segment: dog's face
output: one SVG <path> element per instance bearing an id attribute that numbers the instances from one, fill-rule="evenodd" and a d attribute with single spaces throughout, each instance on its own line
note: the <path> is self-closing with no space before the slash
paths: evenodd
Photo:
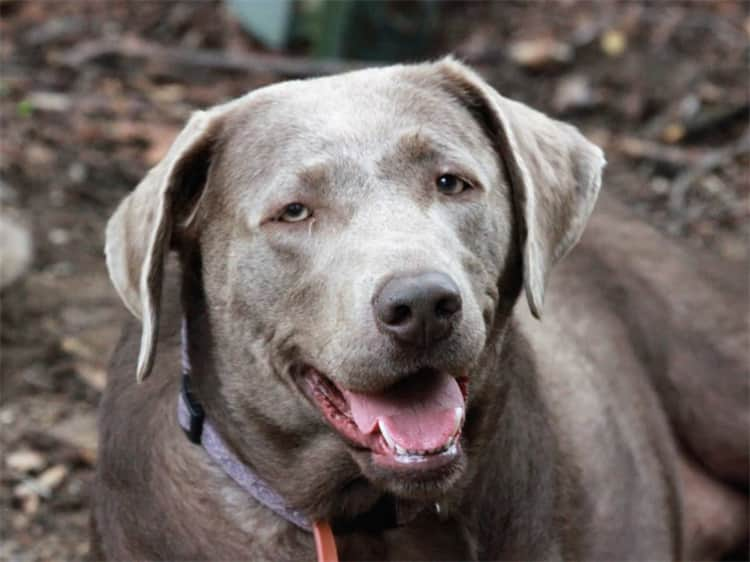
<path id="1" fill-rule="evenodd" d="M 492 338 L 501 333 L 522 281 L 533 312 L 539 314 L 548 269 L 577 241 L 596 197 L 603 160 L 599 151 L 570 128 L 501 97 L 464 66 L 449 60 L 434 64 L 371 70 L 328 78 L 279 84 L 194 117 L 161 163 L 118 210 L 108 229 L 108 262 L 113 281 L 129 308 L 145 322 L 138 378 L 149 372 L 154 350 L 162 263 L 169 245 L 179 251 L 185 270 L 185 307 L 199 388 L 208 394 L 209 413 L 231 425 L 235 444 L 264 448 L 266 454 L 252 457 L 261 470 L 306 458 L 310 471 L 328 472 L 342 487 L 361 478 L 403 497 L 436 500 L 461 477 L 468 461 L 461 429 L 474 394 L 481 393 L 489 374 L 477 368 Z"/>

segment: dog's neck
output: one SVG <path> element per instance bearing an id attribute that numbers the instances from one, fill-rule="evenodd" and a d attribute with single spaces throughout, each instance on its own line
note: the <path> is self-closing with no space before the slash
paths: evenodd
<path id="1" fill-rule="evenodd" d="M 237 457 L 211 421 L 206 418 L 204 409 L 191 389 L 191 376 L 192 369 L 188 347 L 187 322 L 183 320 L 181 328 L 181 346 L 182 378 L 181 389 L 178 401 L 178 421 L 189 440 L 193 443 L 201 446 L 216 465 L 252 498 L 278 516 L 301 529 L 311 533 L 314 525 L 305 514 L 291 507 L 277 491 L 251 468 Z M 385 494 L 367 511 L 347 520 L 335 521 L 336 532 L 366 531 L 370 532 L 389 529 L 407 524 L 414 519 L 424 510 L 424 506 L 399 502 L 389 494 Z M 435 508 L 439 513 L 439 505 Z"/>
<path id="2" fill-rule="evenodd" d="M 289 507 L 280 495 L 248 466 L 240 461 L 227 445 L 209 419 L 207 421 L 202 408 L 192 395 L 189 386 L 189 373 L 183 372 L 182 388 L 178 401 L 178 421 L 190 440 L 197 445 L 201 445 L 212 460 L 242 489 L 261 504 L 289 522 L 308 532 L 312 531 L 312 524 L 304 514 Z"/>

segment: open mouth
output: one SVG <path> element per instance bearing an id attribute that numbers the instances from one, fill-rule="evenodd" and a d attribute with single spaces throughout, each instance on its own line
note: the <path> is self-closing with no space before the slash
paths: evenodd
<path id="1" fill-rule="evenodd" d="M 340 388 L 336 383 L 309 365 L 303 371 L 303 388 L 333 427 L 357 448 L 371 450 L 373 461 L 382 466 L 398 470 L 416 470 L 437 468 L 452 461 L 460 451 L 460 438 L 466 410 L 467 381 L 465 377 L 456 378 L 447 373 L 429 368 L 421 369 L 379 393 L 359 393 Z"/>

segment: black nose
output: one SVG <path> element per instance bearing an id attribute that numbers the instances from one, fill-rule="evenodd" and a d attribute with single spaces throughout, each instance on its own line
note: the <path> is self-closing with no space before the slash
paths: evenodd
<path id="1" fill-rule="evenodd" d="M 374 312 L 379 328 L 403 344 L 418 346 L 428 346 L 447 337 L 458 322 L 462 306 L 462 302 L 459 290 L 454 281 L 446 274 L 433 271 L 414 275 L 394 277 L 383 286 L 373 300 Z"/>

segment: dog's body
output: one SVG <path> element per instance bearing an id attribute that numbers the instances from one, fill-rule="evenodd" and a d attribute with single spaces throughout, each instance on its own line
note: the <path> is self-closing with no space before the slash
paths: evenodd
<path id="1" fill-rule="evenodd" d="M 94 511 L 94 554 L 111 559 L 313 559 L 312 536 L 253 500 L 184 435 L 177 422 L 182 318 L 186 321 L 194 384 L 209 418 L 239 457 L 290 504 L 313 519 L 332 520 L 342 559 L 695 559 L 722 555 L 745 539 L 747 470 L 748 395 L 740 313 L 732 308 L 743 292 L 696 270 L 696 262 L 643 224 L 635 223 L 613 202 L 604 198 L 579 248 L 558 265 L 546 288 L 548 271 L 579 238 L 598 192 L 602 155 L 573 130 L 498 96 L 471 72 L 453 61 L 379 70 L 271 88 L 194 118 L 168 155 L 118 211 L 108 229 L 108 263 L 114 284 L 130 309 L 145 322 L 139 347 L 137 325 L 127 328 L 114 359 L 101 409 L 101 443 Z M 379 442 L 368 449 L 370 435 L 360 427 L 355 408 L 421 377 L 441 378 L 443 371 L 469 383 L 459 451 L 444 450 L 438 469 L 424 469 L 438 454 L 421 452 L 415 467 Z M 349 401 L 351 426 L 339 427 L 305 389 L 311 373 L 328 377 Z M 417 516 L 398 528 L 354 525 L 386 496 L 399 508 L 417 506 Z M 449 312 L 421 317 L 414 279 L 451 301 Z M 160 290 L 168 246 L 176 250 L 181 263 Z M 411 306 L 407 322 L 392 316 L 394 301 Z M 429 404 L 409 419 L 437 419 Z M 151 378 L 136 386 L 132 377 L 154 370 Z M 547 290 L 544 321 L 538 317 Z M 525 288 L 530 311 L 519 296 Z"/>

